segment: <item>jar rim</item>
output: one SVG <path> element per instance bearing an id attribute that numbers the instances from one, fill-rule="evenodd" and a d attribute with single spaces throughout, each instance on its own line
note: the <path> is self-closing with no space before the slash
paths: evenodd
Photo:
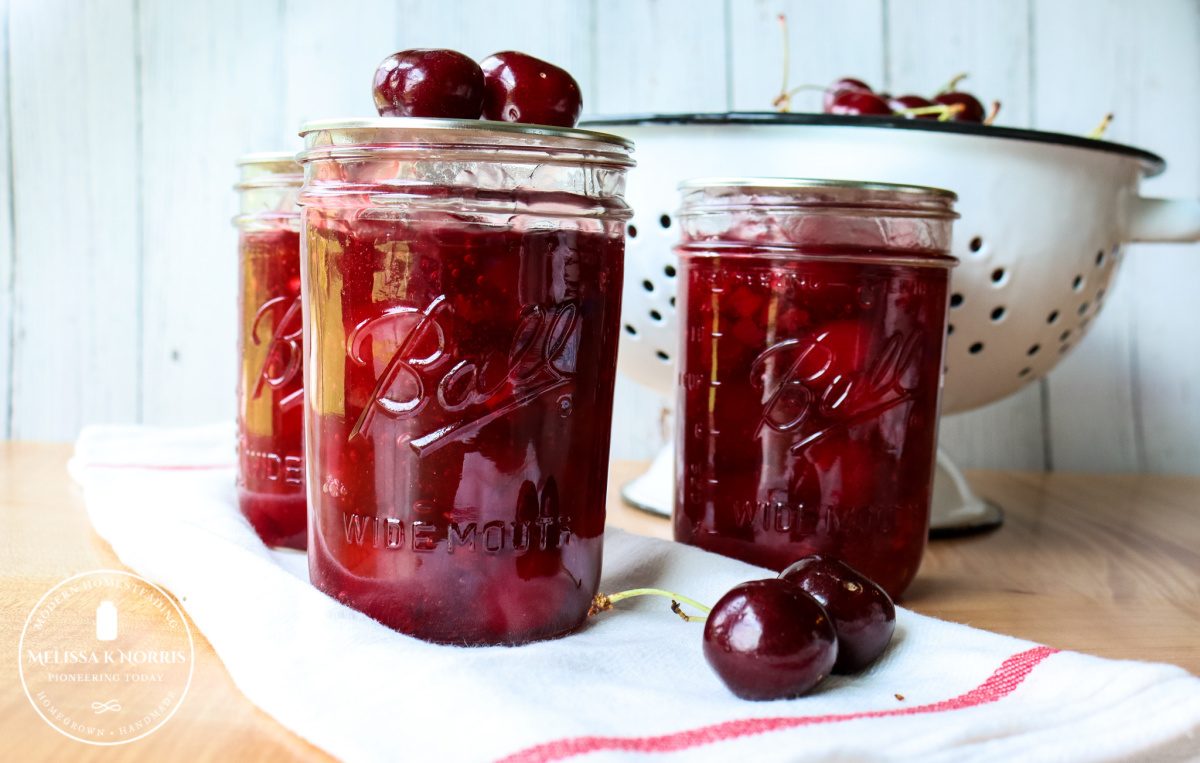
<path id="1" fill-rule="evenodd" d="M 269 164 L 276 164 L 291 163 L 296 165 L 298 172 L 300 169 L 296 152 L 280 151 L 263 151 L 261 152 L 252 152 L 241 155 L 235 161 L 235 165 L 239 167 L 248 165 Z"/>
<path id="2" fill-rule="evenodd" d="M 543 125 L 473 119 L 457 119 L 414 117 L 375 117 L 371 118 L 338 118 L 309 121 L 302 124 L 299 133 L 300 137 L 306 137 L 312 133 L 343 130 L 370 130 L 374 131 L 391 129 L 426 132 L 437 134 L 441 132 L 470 131 L 488 134 L 517 135 L 570 139 L 594 143 L 603 146 L 633 150 L 634 142 L 621 136 L 596 131 Z M 308 150 L 297 155 L 298 160 L 304 163 Z"/>
<path id="3" fill-rule="evenodd" d="M 956 193 L 947 189 L 930 186 L 825 178 L 712 176 L 687 179 L 681 182 L 677 188 L 681 191 L 714 190 L 726 189 L 742 190 L 759 188 L 769 190 L 838 189 L 877 191 L 896 194 L 900 196 L 922 196 L 955 201 L 959 198 Z"/>

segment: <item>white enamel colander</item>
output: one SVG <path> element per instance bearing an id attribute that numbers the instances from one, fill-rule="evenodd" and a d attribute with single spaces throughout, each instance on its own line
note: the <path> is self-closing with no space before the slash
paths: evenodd
<path id="1" fill-rule="evenodd" d="M 675 307 L 677 186 L 684 179 L 702 176 L 762 176 L 825 178 L 923 185 L 948 188 L 959 195 L 952 252 L 961 262 L 952 275 L 943 413 L 963 412 L 1002 399 L 1049 372 L 1086 333 L 1109 291 L 1127 242 L 1200 240 L 1200 201 L 1141 198 L 1140 180 L 1163 172 L 1165 161 L 1150 152 L 1101 140 L 1044 132 L 958 123 L 813 114 L 734 113 L 619 117 L 590 120 L 587 125 L 635 140 L 638 167 L 629 174 L 626 198 L 635 211 L 628 230 L 620 370 L 674 400 L 678 316 Z M 972 495 L 950 460 L 940 453 L 932 526 L 946 529 L 985 524 L 995 519 L 994 509 Z M 649 473 L 627 487 L 625 497 L 637 505 L 668 514 L 674 499 L 669 445 Z"/>

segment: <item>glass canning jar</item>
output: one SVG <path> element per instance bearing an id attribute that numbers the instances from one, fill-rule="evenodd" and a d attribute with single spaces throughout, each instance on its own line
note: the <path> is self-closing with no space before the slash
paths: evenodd
<path id="1" fill-rule="evenodd" d="M 758 178 L 714 178 L 688 182 L 683 185 L 680 302 L 683 312 L 678 417 L 677 492 L 674 525 L 676 539 L 777 570 L 806 555 L 820 553 L 843 559 L 898 597 L 916 574 L 927 537 L 945 337 L 949 269 L 957 262 L 948 255 L 955 195 L 938 189 L 838 181 Z"/>
<path id="2" fill-rule="evenodd" d="M 234 220 L 239 232 L 239 354 L 241 361 L 238 388 L 238 497 L 241 510 L 267 545 L 305 548 L 307 512 L 304 481 L 300 277 L 300 245 L 298 196 L 303 172 L 291 153 L 263 153 L 244 156 L 239 160 L 240 180 L 236 187 L 240 197 L 240 215 Z"/>
<path id="3" fill-rule="evenodd" d="M 561 635 L 582 623 L 599 580 L 627 207 L 622 198 L 632 145 L 622 139 L 591 132 L 478 121 L 394 118 L 308 124 L 304 129 L 303 241 L 311 579 L 319 588 L 397 630 L 432 641 L 469 644 L 516 643 Z"/>

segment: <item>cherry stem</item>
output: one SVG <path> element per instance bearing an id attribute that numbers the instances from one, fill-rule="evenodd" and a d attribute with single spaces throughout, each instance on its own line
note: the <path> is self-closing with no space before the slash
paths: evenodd
<path id="1" fill-rule="evenodd" d="M 1001 102 L 995 99 L 992 103 L 991 108 L 987 116 L 983 122 L 984 125 L 991 126 L 997 117 L 1001 107 Z"/>
<path id="2" fill-rule="evenodd" d="M 1086 137 L 1094 139 L 1099 139 L 1103 137 L 1107 129 L 1113 120 L 1114 116 L 1112 113 L 1107 113 L 1098 125 L 1085 136 Z"/>
<path id="3" fill-rule="evenodd" d="M 772 103 L 781 113 L 787 113 L 791 106 L 791 97 L 794 91 L 790 91 L 788 86 L 790 63 L 790 56 L 787 19 L 785 13 L 781 13 L 777 16 L 781 28 L 783 39 L 783 71 L 781 88 L 779 94 Z"/>
<path id="4" fill-rule="evenodd" d="M 704 616 L 689 615 L 683 611 L 680 602 L 700 611 L 706 615 L 711 611 L 711 607 L 705 605 L 691 598 L 672 592 L 654 588 L 641 588 L 628 590 L 613 594 L 598 594 L 594 597 L 588 613 L 590 617 L 611 609 L 617 602 L 638 596 L 649 595 L 659 596 L 671 600 L 671 610 L 685 621 L 689 622 L 706 620 Z"/>
<path id="5" fill-rule="evenodd" d="M 961 111 L 966 107 L 962 104 L 953 104 L 947 105 L 940 104 L 928 106 L 907 108 L 893 112 L 897 115 L 908 116 L 917 116 L 929 114 L 937 114 L 944 120 L 952 117 Z"/>
<path id="6" fill-rule="evenodd" d="M 968 73 L 964 72 L 954 75 L 950 80 L 937 94 L 940 95 L 954 91 L 961 82 L 968 77 Z"/>

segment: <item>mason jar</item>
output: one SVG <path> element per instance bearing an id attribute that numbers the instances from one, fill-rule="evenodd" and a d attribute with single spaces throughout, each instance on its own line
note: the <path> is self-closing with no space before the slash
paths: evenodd
<path id="1" fill-rule="evenodd" d="M 244 156 L 238 161 L 240 213 L 234 220 L 239 232 L 239 355 L 241 359 L 238 389 L 238 497 L 241 510 L 267 545 L 304 549 L 306 542 L 307 509 L 303 456 L 303 393 L 301 340 L 299 194 L 303 172 L 291 153 L 261 153 Z"/>
<path id="2" fill-rule="evenodd" d="M 432 641 L 467 644 L 516 643 L 564 634 L 582 623 L 599 581 L 624 248 L 624 222 L 631 214 L 622 197 L 632 144 L 617 137 L 584 131 L 469 120 L 386 118 L 305 125 L 302 264 L 310 517 L 309 573 L 315 586 L 394 629 Z"/>
<path id="3" fill-rule="evenodd" d="M 677 540 L 777 570 L 809 554 L 824 554 L 843 560 L 898 597 L 917 573 L 927 536 L 942 374 L 949 272 L 956 260 L 948 255 L 956 195 L 940 189 L 843 181 L 761 178 L 714 178 L 689 181 L 682 186 L 679 305 L 683 312 L 678 416 L 677 497 L 673 528 Z"/>

